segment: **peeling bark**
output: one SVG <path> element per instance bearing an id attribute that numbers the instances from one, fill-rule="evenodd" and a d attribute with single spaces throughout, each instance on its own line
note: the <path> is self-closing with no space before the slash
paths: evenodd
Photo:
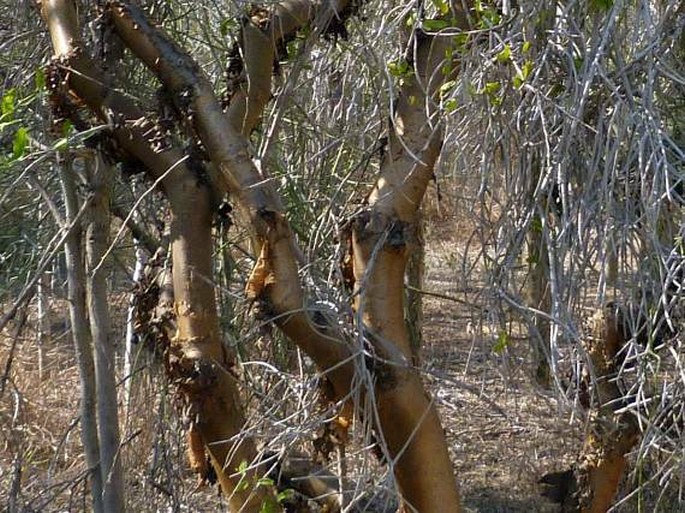
<path id="1" fill-rule="evenodd" d="M 377 417 L 372 416 L 403 495 L 406 509 L 429 513 L 460 512 L 459 498 L 438 414 L 411 362 L 411 352 L 403 313 L 403 291 L 407 252 L 406 229 L 413 223 L 443 141 L 434 96 L 445 79 L 440 70 L 451 40 L 416 32 L 411 59 L 417 68 L 398 100 L 386 159 L 382 164 L 382 174 L 369 198 L 369 210 L 357 219 L 352 233 L 354 270 L 364 333 L 376 356 L 370 359 L 374 379 Z M 155 27 L 150 25 L 141 10 L 122 2 L 109 3 L 114 27 L 126 45 L 158 76 L 206 150 L 218 174 L 213 185 L 218 192 L 231 192 L 252 227 L 260 257 L 246 291 L 288 336 L 313 358 L 332 386 L 332 399 L 346 399 L 356 378 L 353 359 L 362 357 L 325 316 L 313 318 L 307 310 L 298 268 L 302 260 L 279 197 L 271 182 L 253 165 L 245 138 L 265 97 L 258 95 L 250 105 L 250 87 L 244 91 L 246 106 L 239 114 L 224 113 L 208 82 L 195 62 Z M 177 152 L 165 146 L 153 151 L 145 118 L 123 98 L 86 78 L 70 78 L 71 88 L 81 87 L 87 103 L 103 118 L 105 101 L 128 122 L 114 124 L 113 133 L 121 145 L 151 169 L 153 176 L 161 178 L 167 168 L 179 166 L 163 183 L 174 214 L 172 229 L 175 301 L 178 329 L 171 352 L 170 371 L 186 396 L 192 417 L 211 456 L 224 490 L 231 495 L 231 507 L 238 510 L 243 500 L 253 510 L 258 489 L 248 477 L 246 493 L 230 476 L 243 461 L 252 462 L 250 441 L 245 439 L 232 449 L 227 442 L 243 423 L 228 360 L 218 339 L 218 326 L 211 284 L 210 225 L 207 193 L 198 190 Z M 272 26 L 281 40 L 287 22 L 299 27 L 315 15 L 313 4 L 298 1 L 282 3 L 283 22 Z M 89 76 L 93 64 L 71 48 L 72 41 L 58 30 L 52 32 L 56 48 L 70 66 L 81 65 Z M 295 16 L 295 6 L 301 6 L 306 16 Z M 397 292 L 396 297 L 382 297 L 385 292 Z"/>
<path id="2" fill-rule="evenodd" d="M 401 89 L 389 136 L 389 146 L 381 166 L 380 176 L 368 199 L 368 208 L 354 218 L 351 229 L 351 244 L 356 297 L 355 308 L 360 314 L 365 326 L 373 335 L 370 339 L 378 356 L 391 362 L 381 374 L 376 373 L 378 413 L 382 435 L 393 463 L 406 511 L 433 512 L 460 512 L 460 499 L 440 420 L 432 400 L 425 390 L 418 373 L 412 366 L 414 353 L 404 316 L 404 280 L 419 209 L 442 145 L 442 130 L 434 97 L 440 86 L 447 78 L 442 71 L 446 56 L 452 53 L 450 40 L 417 32 L 413 34 L 407 61 L 413 63 L 414 72 Z"/>
<path id="3" fill-rule="evenodd" d="M 604 513 L 610 508 L 616 495 L 627 464 L 626 455 L 639 440 L 639 427 L 635 418 L 630 412 L 619 414 L 614 413 L 621 405 L 622 394 L 615 381 L 618 371 L 616 360 L 618 353 L 627 341 L 614 306 L 610 305 L 592 319 L 593 324 L 592 335 L 587 339 L 586 350 L 593 367 L 595 376 L 594 393 L 595 407 L 590 416 L 590 428 L 576 472 L 578 482 L 580 510 L 583 513 Z"/>
<path id="4" fill-rule="evenodd" d="M 590 333 L 583 342 L 592 366 L 593 384 L 593 404 L 589 419 L 589 430 L 578 462 L 570 471 L 544 476 L 540 482 L 549 486 L 543 494 L 560 503 L 564 513 L 605 513 L 612 505 L 627 467 L 627 455 L 639 440 L 640 432 L 637 421 L 631 412 L 615 413 L 622 405 L 622 394 L 616 382 L 618 367 L 617 356 L 628 339 L 628 334 L 614 305 L 608 305 L 594 316 Z"/>
<path id="5" fill-rule="evenodd" d="M 79 37 L 73 3 L 66 0 L 46 0 L 41 3 L 41 12 L 48 25 L 58 61 L 53 86 L 56 90 L 64 79 L 71 92 L 81 99 L 103 120 L 112 124 L 112 134 L 123 149 L 146 165 L 151 175 L 161 182 L 172 206 L 172 251 L 177 333 L 172 345 L 172 357 L 169 371 L 186 399 L 232 509 L 236 511 L 259 512 L 265 504 L 273 511 L 280 511 L 273 488 L 268 486 L 255 486 L 261 476 L 260 468 L 249 468 L 240 474 L 237 469 L 244 462 L 249 465 L 256 461 L 256 450 L 250 438 L 242 436 L 235 444 L 232 439 L 241 432 L 244 422 L 237 388 L 229 371 L 231 362 L 227 361 L 219 336 L 218 323 L 212 280 L 211 241 L 211 214 L 208 190 L 198 183 L 181 152 L 160 140 L 156 128 L 128 98 L 108 88 L 101 78 L 103 74 L 83 52 Z M 240 486 L 241 480 L 250 486 Z"/>

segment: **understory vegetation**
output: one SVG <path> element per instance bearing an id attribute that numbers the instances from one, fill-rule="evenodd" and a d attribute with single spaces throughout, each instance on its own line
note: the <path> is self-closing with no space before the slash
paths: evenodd
<path id="1" fill-rule="evenodd" d="M 685 7 L 676 0 L 454 1 L 302 0 L 262 3 L 169 0 L 0 2 L 0 362 L 0 503 L 9 513 L 53 511 L 408 512 L 668 512 L 685 510 L 684 409 L 685 145 Z"/>

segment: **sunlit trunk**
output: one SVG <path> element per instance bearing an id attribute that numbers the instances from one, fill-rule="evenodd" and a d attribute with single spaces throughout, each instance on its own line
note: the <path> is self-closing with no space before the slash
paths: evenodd
<path id="1" fill-rule="evenodd" d="M 618 413 L 623 395 L 616 381 L 619 366 L 616 361 L 616 357 L 627 341 L 625 321 L 614 306 L 608 306 L 593 319 L 592 331 L 584 344 L 594 371 L 593 392 L 593 406 L 590 417 L 590 427 L 576 471 L 579 493 L 580 513 L 605 513 L 612 505 L 627 465 L 627 454 L 639 440 L 639 428 L 632 412 Z"/>
<path id="2" fill-rule="evenodd" d="M 434 96 L 443 83 L 455 72 L 444 72 L 445 64 L 454 64 L 444 56 L 452 56 L 451 41 L 414 32 L 406 59 L 413 68 L 411 75 L 404 78 L 393 115 L 387 151 L 381 165 L 380 176 L 369 197 L 367 209 L 353 219 L 351 231 L 351 245 L 355 286 L 355 307 L 368 333 L 377 361 L 370 362 L 376 383 L 375 391 L 380 430 L 404 500 L 405 510 L 426 513 L 460 512 L 460 499 L 443 429 L 434 402 L 424 388 L 419 374 L 413 365 L 416 354 L 405 319 L 404 288 L 409 255 L 416 251 L 419 209 L 442 145 L 442 131 Z"/>
<path id="3" fill-rule="evenodd" d="M 232 510 L 244 512 L 281 511 L 271 486 L 257 486 L 264 474 L 257 462 L 257 451 L 251 439 L 241 434 L 245 422 L 237 386 L 231 369 L 235 363 L 221 342 L 213 282 L 212 221 L 208 189 L 191 176 L 165 184 L 172 211 L 171 238 L 172 250 L 172 271 L 177 332 L 172 342 L 169 364 L 169 375 L 177 384 L 186 403 L 191 424 L 189 440 L 192 464 L 201 464 L 204 457 L 203 446 L 210 456 L 223 490 L 227 496 Z"/>

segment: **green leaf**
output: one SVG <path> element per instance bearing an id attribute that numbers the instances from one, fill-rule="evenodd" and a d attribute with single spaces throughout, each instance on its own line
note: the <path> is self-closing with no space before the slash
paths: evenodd
<path id="1" fill-rule="evenodd" d="M 507 63 L 511 58 L 511 47 L 507 44 L 506 44 L 503 50 L 498 53 L 496 58 L 498 62 L 503 63 Z"/>
<path id="2" fill-rule="evenodd" d="M 294 497 L 295 493 L 294 489 L 288 488 L 287 488 L 277 494 L 277 500 L 280 504 L 281 503 Z"/>
<path id="3" fill-rule="evenodd" d="M 439 95 L 441 98 L 449 94 L 456 84 L 456 80 L 450 80 L 441 85 L 439 89 Z"/>
<path id="4" fill-rule="evenodd" d="M 525 81 L 526 81 L 532 72 L 534 68 L 534 63 L 530 60 L 526 60 L 523 64 L 520 70 L 517 74 L 512 80 L 513 84 L 516 89 L 520 89 Z"/>
<path id="5" fill-rule="evenodd" d="M 523 79 L 525 80 L 529 77 L 532 72 L 534 68 L 534 63 L 530 60 L 526 60 L 523 65 L 521 70 Z"/>
<path id="6" fill-rule="evenodd" d="M 500 331 L 498 335 L 497 341 L 493 347 L 493 352 L 497 354 L 497 355 L 501 355 L 507 348 L 509 344 L 509 338 L 508 334 L 504 331 Z"/>
<path id="7" fill-rule="evenodd" d="M 0 120 L 6 121 L 10 121 L 13 119 L 14 115 L 16 100 L 16 91 L 13 87 L 4 94 L 0 103 Z"/>
<path id="8" fill-rule="evenodd" d="M 273 479 L 267 477 L 263 477 L 259 479 L 258 478 L 256 485 L 257 486 L 264 486 L 264 487 L 268 486 L 272 486 L 275 484 L 274 483 Z"/>
<path id="9" fill-rule="evenodd" d="M 54 151 L 64 151 L 68 149 L 69 145 L 69 139 L 66 137 L 58 139 L 53 146 Z"/>
<path id="10" fill-rule="evenodd" d="M 441 15 L 445 15 L 449 13 L 449 4 L 447 1 L 443 0 L 432 0 L 433 4 Z"/>
<path id="11" fill-rule="evenodd" d="M 502 85 L 498 82 L 487 82 L 481 92 L 491 96 L 496 94 L 500 89 Z"/>
<path id="12" fill-rule="evenodd" d="M 403 77 L 408 75 L 412 71 L 407 61 L 403 59 L 400 59 L 396 61 L 392 61 L 388 63 L 388 69 L 391 75 L 395 77 Z"/>
<path id="13" fill-rule="evenodd" d="M 528 53 L 530 50 L 532 46 L 532 43 L 529 41 L 525 41 L 522 46 L 522 50 L 521 48 L 522 53 Z"/>
<path id="14" fill-rule="evenodd" d="M 45 73 L 43 69 L 39 67 L 36 69 L 35 76 L 35 86 L 36 92 L 40 92 L 44 90 L 46 86 L 46 80 Z"/>
<path id="15" fill-rule="evenodd" d="M 423 22 L 423 28 L 427 31 L 432 32 L 436 32 L 445 29 L 451 25 L 445 20 L 441 19 L 425 19 Z"/>
<path id="16" fill-rule="evenodd" d="M 450 113 L 457 109 L 458 105 L 458 101 L 454 98 L 450 98 L 446 100 L 445 101 L 443 105 L 446 112 Z"/>
<path id="17" fill-rule="evenodd" d="M 260 513 L 278 513 L 280 508 L 277 502 L 270 498 L 265 500 L 262 503 L 260 510 Z"/>
<path id="18" fill-rule="evenodd" d="M 14 138 L 13 143 L 13 155 L 14 159 L 18 159 L 24 156 L 26 149 L 28 145 L 28 130 L 24 127 L 20 127 L 17 131 Z"/>

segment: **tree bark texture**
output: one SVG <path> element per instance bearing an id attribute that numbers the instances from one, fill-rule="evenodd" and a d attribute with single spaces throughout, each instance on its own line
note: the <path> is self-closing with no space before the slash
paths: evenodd
<path id="1" fill-rule="evenodd" d="M 351 247 L 356 296 L 355 308 L 371 335 L 370 340 L 378 363 L 373 363 L 375 368 L 377 412 L 379 424 L 407 511 L 432 512 L 460 512 L 460 500 L 443 430 L 435 405 L 423 386 L 419 375 L 412 364 L 414 353 L 404 316 L 404 282 L 407 263 L 418 220 L 418 211 L 442 146 L 442 130 L 435 101 L 438 89 L 454 73 L 441 71 L 453 52 L 451 40 L 415 31 L 412 35 L 406 60 L 414 67 L 411 76 L 405 78 L 392 118 L 387 150 L 381 165 L 380 176 L 369 197 L 367 209 L 353 219 L 351 230 Z"/>
<path id="2" fill-rule="evenodd" d="M 627 466 L 627 455 L 640 439 L 640 430 L 636 419 L 632 412 L 618 412 L 624 404 L 622 400 L 623 395 L 617 383 L 620 357 L 619 353 L 630 337 L 626 321 L 616 304 L 609 304 L 592 318 L 590 330 L 583 342 L 589 360 L 590 368 L 585 374 L 592 387 L 588 430 L 582 451 L 575 465 L 569 471 L 545 475 L 540 481 L 547 486 L 543 494 L 560 503 L 562 513 L 605 513 L 611 508 Z"/>
<path id="3" fill-rule="evenodd" d="M 67 238 L 64 246 L 67 275 L 69 311 L 72 336 L 78 365 L 81 395 L 80 407 L 81 439 L 83 444 L 86 463 L 89 470 L 90 488 L 94 513 L 104 513 L 103 496 L 103 485 L 100 467 L 100 456 L 97 423 L 97 396 L 94 361 L 86 308 L 86 276 L 82 244 L 82 227 L 75 227 Z M 70 224 L 76 217 L 79 210 L 75 172 L 69 160 L 59 167 L 60 178 L 65 204 L 65 225 Z"/>
<path id="4" fill-rule="evenodd" d="M 105 513 L 121 513 L 125 510 L 124 487 L 120 456 L 120 438 L 115 366 L 115 351 L 110 335 L 110 324 L 107 291 L 107 273 L 101 262 L 107 250 L 110 223 L 109 214 L 109 185 L 107 177 L 109 170 L 101 156 L 95 153 L 90 157 L 86 157 L 86 168 L 93 195 L 90 211 L 90 218 L 86 231 L 86 267 L 88 271 L 87 292 L 87 299 L 91 333 L 94 349 L 95 376 L 97 399 L 100 469 L 103 487 L 103 505 Z"/>
<path id="5" fill-rule="evenodd" d="M 594 371 L 594 405 L 590 417 L 590 428 L 576 472 L 578 482 L 580 509 L 581 513 L 604 513 L 609 510 L 615 498 L 627 464 L 626 455 L 639 440 L 639 427 L 635 418 L 631 412 L 615 413 L 623 404 L 621 400 L 623 396 L 616 382 L 618 372 L 617 355 L 628 340 L 626 336 L 625 329 L 614 305 L 608 305 L 592 319 L 593 326 L 591 336 L 586 339 L 585 346 Z"/>
<path id="6" fill-rule="evenodd" d="M 533 219 L 533 225 L 527 233 L 528 271 L 528 303 L 537 310 L 546 313 L 551 313 L 551 296 L 549 288 L 549 255 L 543 232 L 543 225 L 539 216 L 535 215 Z M 551 381 L 550 366 L 550 324 L 548 319 L 534 312 L 533 322 L 529 329 L 529 335 L 533 357 L 534 377 L 537 383 L 542 386 L 548 387 Z"/>
<path id="7" fill-rule="evenodd" d="M 253 165 L 245 137 L 259 120 L 270 89 L 270 77 L 260 56 L 243 69 L 249 80 L 238 85 L 226 115 L 198 65 L 160 30 L 150 24 L 141 10 L 124 2 L 110 2 L 112 24 L 126 46 L 158 77 L 202 144 L 213 165 L 209 171 L 215 194 L 231 193 L 251 226 L 259 257 L 245 290 L 288 336 L 312 357 L 331 385 L 332 399 L 346 401 L 355 383 L 375 383 L 361 392 L 373 400 L 375 411 L 359 412 L 371 420 L 401 489 L 407 511 L 451 513 L 460 511 L 458 492 L 437 411 L 412 364 L 409 338 L 404 318 L 403 290 L 408 251 L 408 234 L 439 155 L 442 137 L 435 97 L 439 87 L 449 77 L 440 71 L 446 56 L 451 56 L 450 38 L 433 37 L 417 29 L 408 58 L 415 68 L 398 97 L 380 177 L 369 198 L 368 208 L 351 222 L 351 242 L 360 327 L 373 356 L 366 366 L 367 349 L 344 337 L 335 320 L 308 312 L 298 266 L 304 263 L 278 194 L 268 177 Z M 227 356 L 220 342 L 211 277 L 211 217 L 208 192 L 190 173 L 181 152 L 165 144 L 155 149 L 151 124 L 129 100 L 92 79 L 96 67 L 82 52 L 74 52 L 75 22 L 64 15 L 66 0 L 43 1 L 43 12 L 50 28 L 57 55 L 82 73 L 70 75 L 69 85 L 103 120 L 118 114 L 112 133 L 123 148 L 140 159 L 162 183 L 173 210 L 172 239 L 174 292 L 178 329 L 172 348 L 170 374 L 177 380 L 190 406 L 194 441 L 199 434 L 210 453 L 233 510 L 254 511 L 273 497 L 270 489 L 255 486 L 254 476 L 246 478 L 248 487 L 236 486 L 236 467 L 253 462 L 254 447 L 248 438 L 234 443 L 231 438 L 242 429 L 243 419 Z M 343 4 L 322 7 L 299 0 L 275 5 L 266 24 L 257 12 L 242 35 L 244 42 L 254 36 L 258 55 L 273 53 L 275 41 L 307 23 L 324 23 Z M 366 367 L 371 380 L 358 378 L 357 369 Z M 271 49 L 258 44 L 271 39 Z"/>
<path id="8" fill-rule="evenodd" d="M 68 73 L 68 88 L 80 98 L 104 121 L 113 121 L 112 134 L 122 147 L 145 164 L 153 178 L 161 182 L 172 207 L 172 247 L 173 275 L 178 332 L 173 344 L 170 372 L 187 400 L 192 419 L 212 459 L 222 487 L 234 511 L 259 512 L 265 503 L 275 511 L 279 510 L 272 487 L 256 485 L 262 476 L 258 469 L 250 466 L 256 461 L 256 451 L 251 440 L 244 436 L 239 437 L 244 419 L 238 399 L 237 388 L 229 372 L 230 362 L 226 362 L 220 340 L 212 280 L 211 249 L 211 216 L 208 190 L 201 186 L 187 164 L 187 159 L 175 148 L 159 144 L 155 127 L 127 97 L 107 88 L 100 78 L 103 74 L 84 52 L 80 40 L 73 4 L 67 0 L 55 0 L 41 2 L 41 12 L 48 25 L 58 61 L 58 71 L 76 70 Z M 60 95 L 59 84 L 52 83 L 53 93 Z M 236 468 L 244 462 L 248 467 L 239 474 Z M 83 275 L 77 282 L 82 284 L 86 281 Z"/>

